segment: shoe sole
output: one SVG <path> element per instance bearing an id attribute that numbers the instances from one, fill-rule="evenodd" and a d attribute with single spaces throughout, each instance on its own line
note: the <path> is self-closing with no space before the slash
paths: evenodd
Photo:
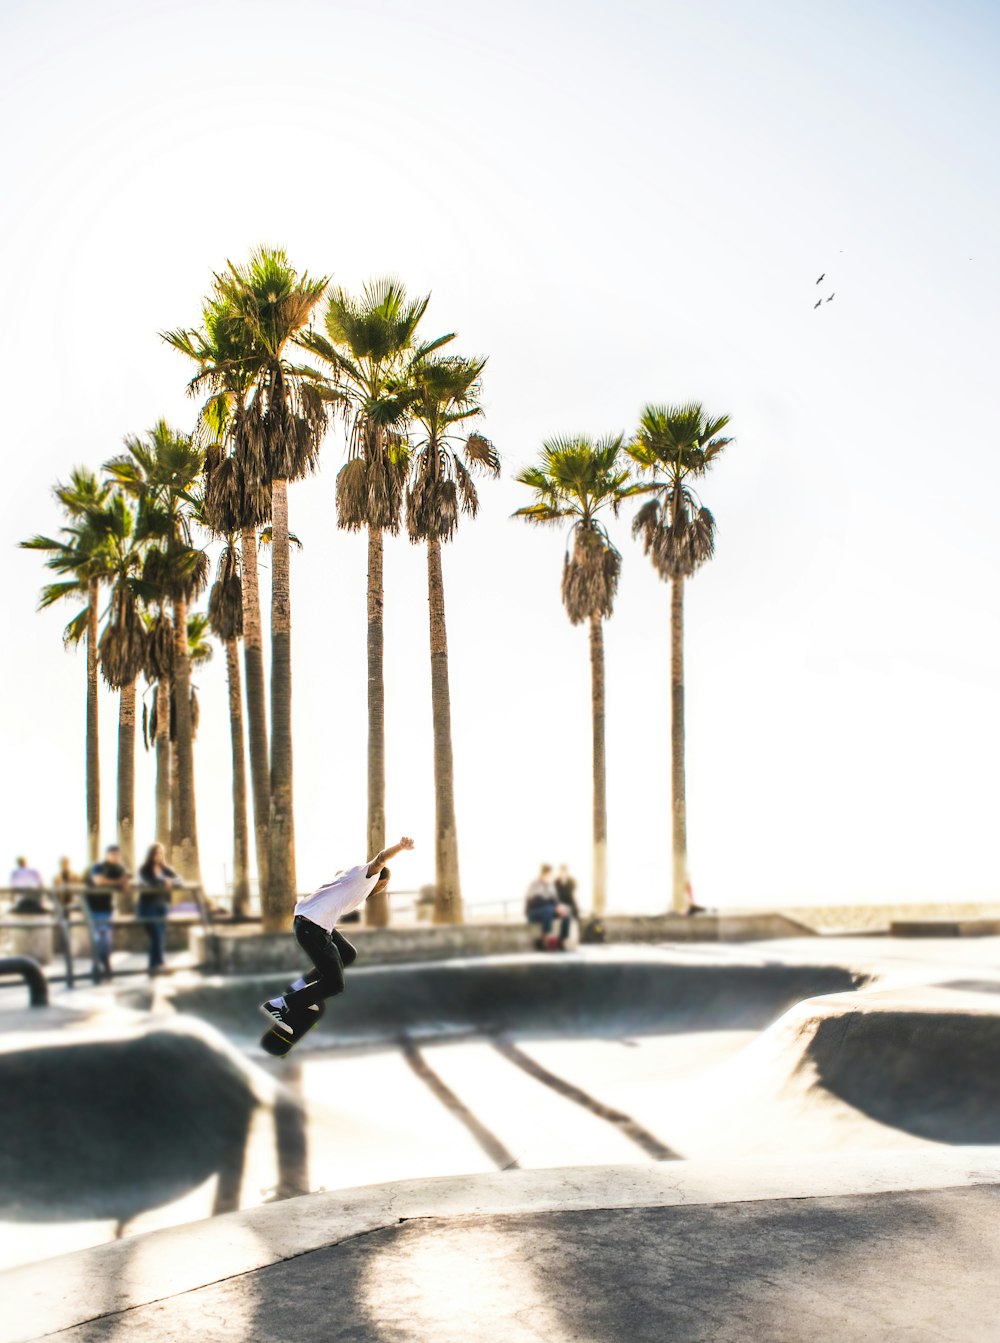
<path id="1" fill-rule="evenodd" d="M 293 1029 L 288 1025 L 276 1017 L 264 1006 L 260 1006 L 258 1009 L 262 1016 L 266 1018 L 271 1026 L 289 1037 L 294 1035 Z"/>

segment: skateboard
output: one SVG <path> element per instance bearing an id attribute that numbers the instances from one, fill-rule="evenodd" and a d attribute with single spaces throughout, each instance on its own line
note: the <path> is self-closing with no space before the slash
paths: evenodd
<path id="1" fill-rule="evenodd" d="M 317 1025 L 325 1010 L 325 1004 L 321 1002 L 312 1008 L 307 1008 L 297 1017 L 292 1020 L 293 1034 L 289 1035 L 272 1025 L 265 1031 L 260 1040 L 260 1046 L 265 1052 L 274 1057 L 284 1057 L 312 1029 Z"/>

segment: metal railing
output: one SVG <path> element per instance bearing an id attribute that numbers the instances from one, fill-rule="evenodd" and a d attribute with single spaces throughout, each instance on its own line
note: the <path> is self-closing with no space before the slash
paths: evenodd
<path id="1" fill-rule="evenodd" d="M 22 902 L 31 901 L 41 905 L 40 911 L 0 910 L 0 927 L 24 931 L 33 928 L 59 928 L 62 939 L 62 951 L 65 962 L 65 981 L 69 989 L 74 988 L 76 976 L 73 952 L 72 929 L 86 927 L 93 966 L 97 967 L 101 960 L 99 927 L 143 926 L 146 920 L 141 914 L 130 914 L 119 909 L 125 892 L 121 888 L 78 883 L 60 887 L 22 888 L 0 888 L 0 901 Z M 190 898 L 206 935 L 210 935 L 214 917 L 200 886 L 177 886 L 168 891 L 163 888 L 132 885 L 127 888 L 127 896 L 158 895 L 169 905 L 176 894 Z M 111 897 L 111 917 L 109 926 L 97 920 L 89 896 Z"/>
<path id="2" fill-rule="evenodd" d="M 59 927 L 62 933 L 66 970 L 66 981 L 69 988 L 74 988 L 74 971 L 70 930 L 70 920 L 66 909 L 56 895 L 49 909 L 44 909 L 39 913 L 18 913 L 10 911 L 5 915 L 0 916 L 0 928 L 9 928 L 24 929 L 28 927 Z M 16 901 L 33 897 L 43 900 L 50 894 L 43 889 L 0 888 L 0 897 L 13 897 Z M 30 925 L 24 922 L 25 918 L 29 918 L 33 921 Z M 44 918 L 48 919 L 45 924 L 37 921 Z"/>
<path id="3" fill-rule="evenodd" d="M 48 1006 L 48 982 L 38 962 L 29 956 L 0 957 L 0 977 L 17 974 L 28 984 L 30 1007 Z"/>

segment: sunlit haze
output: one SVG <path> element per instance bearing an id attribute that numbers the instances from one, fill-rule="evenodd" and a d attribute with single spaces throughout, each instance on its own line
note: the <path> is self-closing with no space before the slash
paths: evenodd
<path id="1" fill-rule="evenodd" d="M 78 463 L 97 468 L 159 417 L 190 430 L 198 407 L 186 394 L 189 367 L 156 333 L 196 322 L 213 273 L 261 243 L 284 246 L 295 265 L 352 289 L 385 272 L 432 296 L 426 332 L 458 331 L 455 349 L 486 356 L 483 428 L 503 455 L 503 480 L 481 484 L 481 512 L 445 550 L 459 846 L 466 902 L 518 899 L 541 860 L 570 863 L 590 901 L 590 675 L 586 627 L 571 628 L 559 597 L 564 535 L 510 519 L 529 496 L 514 478 L 553 434 L 632 432 L 644 402 L 697 400 L 730 419 L 734 440 L 699 490 L 719 522 L 717 555 L 686 588 L 689 859 L 696 897 L 709 905 L 995 896 L 996 758 L 1000 741 L 996 377 L 1000 271 L 997 248 L 1000 19 L 988 4 L 780 2 L 454 3 L 56 3 L 0 5 L 4 452 L 7 564 L 1 602 L 6 639 L 0 865 L 23 852 L 50 877 L 62 852 L 84 863 L 85 655 L 60 646 L 70 608 L 35 613 L 44 565 L 15 542 L 60 524 L 50 487 Z M 298 880 L 303 889 L 364 856 L 366 779 L 365 538 L 337 529 L 333 488 L 345 443 L 331 430 L 317 476 L 291 486 L 293 693 Z M 629 505 L 611 529 L 625 560 L 615 612 L 606 629 L 610 910 L 667 908 L 670 898 L 668 591 L 631 537 Z M 389 835 L 414 834 L 419 848 L 396 862 L 397 886 L 433 881 L 433 788 L 425 552 L 401 537 L 386 544 L 386 699 Z M 224 654 L 194 675 L 203 708 L 195 751 L 202 868 L 210 892 L 232 875 L 229 728 Z M 114 839 L 116 697 L 101 689 L 102 841 Z M 154 761 L 138 747 L 136 848 L 152 841 Z"/>

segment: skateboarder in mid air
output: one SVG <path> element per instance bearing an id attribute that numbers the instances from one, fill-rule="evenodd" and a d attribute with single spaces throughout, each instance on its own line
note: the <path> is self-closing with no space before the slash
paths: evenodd
<path id="1" fill-rule="evenodd" d="M 397 844 L 384 849 L 368 862 L 344 871 L 309 895 L 299 898 L 294 909 L 293 932 L 299 945 L 313 963 L 314 969 L 293 983 L 283 994 L 263 1002 L 260 1009 L 272 1026 L 267 1035 L 289 1046 L 318 1020 L 324 1000 L 344 991 L 344 969 L 356 960 L 357 950 L 335 927 L 339 919 L 362 905 L 372 894 L 386 890 L 390 874 L 386 863 L 400 852 L 414 849 L 413 839 L 404 836 Z"/>

